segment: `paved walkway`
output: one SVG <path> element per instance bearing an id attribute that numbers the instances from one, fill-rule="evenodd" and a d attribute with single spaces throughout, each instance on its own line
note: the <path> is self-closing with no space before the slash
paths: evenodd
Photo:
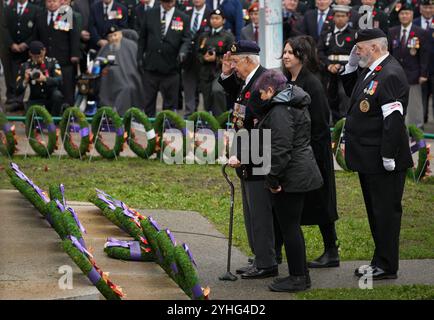
<path id="1" fill-rule="evenodd" d="M 38 272 L 56 283 L 59 276 L 56 271 L 60 263 L 68 263 L 69 258 L 56 247 L 58 240 L 57 236 L 39 216 L 39 215 L 17 191 L 4 191 L 0 192 L 0 215 L 2 219 L 0 226 L 0 234 L 2 238 L 2 262 L 0 272 L 0 299 L 4 290 L 13 283 L 11 279 L 5 278 L 5 273 L 15 272 L 16 265 L 22 265 L 26 272 Z M 294 295 L 285 293 L 273 293 L 267 290 L 267 286 L 271 279 L 257 280 L 238 280 L 234 282 L 222 282 L 217 278 L 226 271 L 227 239 L 211 225 L 209 221 L 196 212 L 156 210 L 138 210 L 145 215 L 152 215 L 162 228 L 170 228 L 179 243 L 187 242 L 197 262 L 202 285 L 211 287 L 210 299 L 292 299 Z M 124 262 L 107 258 L 102 250 L 106 238 L 110 236 L 128 239 L 126 235 L 102 216 L 98 209 L 90 203 L 67 201 L 75 209 L 88 232 L 85 241 L 93 248 L 97 261 L 105 271 L 110 272 L 110 277 L 126 291 L 128 299 L 183 299 L 187 298 L 168 277 L 161 268 L 154 263 Z M 348 261 L 342 263 L 340 268 L 321 270 L 311 270 L 312 288 L 358 288 L 358 280 L 353 275 L 354 269 L 368 261 Z M 402 260 L 398 279 L 376 282 L 373 287 L 383 285 L 426 284 L 434 285 L 434 260 Z M 47 236 L 50 246 L 44 246 L 44 251 L 19 246 L 12 250 L 4 250 L 14 243 L 26 240 L 30 243 L 32 239 L 39 239 Z M 232 270 L 244 265 L 248 258 L 236 248 L 232 249 Z M 34 264 L 32 260 L 55 256 L 63 261 L 47 259 L 44 264 Z M 283 264 L 279 267 L 280 275 L 287 276 L 287 266 Z M 23 283 L 34 282 L 35 278 L 25 275 Z M 62 293 L 53 289 L 53 295 L 45 298 L 60 297 Z M 16 298 L 26 294 L 26 290 L 16 291 Z M 22 235 L 15 231 L 23 228 L 26 239 L 21 239 Z M 86 286 L 86 279 L 82 279 L 84 286 Z M 87 287 L 93 288 L 87 282 Z"/>

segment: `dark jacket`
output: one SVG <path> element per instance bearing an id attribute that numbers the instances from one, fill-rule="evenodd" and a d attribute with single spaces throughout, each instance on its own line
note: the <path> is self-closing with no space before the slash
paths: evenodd
<path id="1" fill-rule="evenodd" d="M 388 15 L 381 10 L 374 8 L 372 12 L 372 24 L 373 28 L 380 28 L 386 35 L 388 32 L 388 26 L 389 24 Z M 360 6 L 353 6 L 351 13 L 350 23 L 355 30 L 359 30 L 359 21 L 362 16 L 367 14 L 365 10 L 361 15 L 359 12 Z"/>
<path id="2" fill-rule="evenodd" d="M 419 83 L 419 77 L 428 77 L 429 53 L 429 40 L 427 36 L 427 32 L 413 23 L 410 31 L 407 37 L 407 43 L 405 47 L 402 47 L 400 40 L 401 26 L 397 26 L 389 29 L 388 39 L 390 52 L 400 63 L 404 69 L 409 84 L 411 85 Z M 418 47 L 412 49 L 411 46 L 414 46 L 414 41 L 419 42 Z"/>
<path id="3" fill-rule="evenodd" d="M 141 63 L 140 59 L 144 59 L 142 66 L 144 70 L 164 74 L 172 74 L 178 72 L 180 63 L 179 65 L 178 57 L 180 53 L 187 55 L 190 50 L 191 44 L 191 40 L 190 23 L 187 15 L 178 9 L 175 9 L 172 19 L 166 34 L 162 38 L 161 31 L 161 9 L 158 5 L 145 13 L 145 20 L 140 33 L 140 38 L 138 44 L 138 57 L 139 66 Z"/>
<path id="4" fill-rule="evenodd" d="M 135 11 L 134 28 L 139 34 L 145 18 L 145 12 L 154 8 L 160 6 L 160 4 L 159 0 L 155 0 L 154 3 L 153 7 L 147 7 L 149 8 L 145 11 L 144 4 L 141 2 L 138 3 L 134 10 Z"/>
<path id="5" fill-rule="evenodd" d="M 382 109 L 383 105 L 397 101 L 402 104 L 405 115 L 409 97 L 409 86 L 402 67 L 393 56 L 389 55 L 380 64 L 364 81 L 364 74 L 358 75 L 356 71 L 342 76 L 343 84 L 347 95 L 351 94 L 349 110 L 347 112 L 345 127 L 345 160 L 349 169 L 365 174 L 383 174 L 387 172 L 384 168 L 382 157 L 395 159 L 395 171 L 403 171 L 413 166 L 412 158 L 410 153 L 408 137 L 403 115 L 399 112 L 395 111 L 384 119 Z"/>
<path id="6" fill-rule="evenodd" d="M 312 98 L 308 108 L 311 119 L 311 144 L 317 164 L 321 173 L 324 183 L 322 187 L 307 194 L 302 217 L 302 224 L 307 225 L 326 224 L 334 221 L 338 219 L 336 198 L 336 188 L 334 166 L 331 145 L 331 138 L 329 126 L 329 121 L 330 113 L 326 94 L 318 77 L 311 73 L 307 68 L 303 67 L 295 81 L 290 83 L 301 87 Z"/>
<path id="7" fill-rule="evenodd" d="M 224 27 L 226 30 L 230 30 L 234 35 L 237 40 L 240 40 L 241 36 L 241 30 L 244 25 L 243 13 L 241 4 L 239 0 L 225 0 L 219 7 L 223 12 L 226 21 Z M 208 8 L 212 8 L 212 10 L 217 9 L 213 7 L 213 0 L 207 0 L 206 3 Z"/>
<path id="8" fill-rule="evenodd" d="M 308 107 L 310 103 L 310 97 L 304 90 L 296 86 L 291 85 L 279 93 L 270 101 L 270 110 L 260 122 L 257 127 L 260 129 L 271 129 L 271 167 L 269 172 L 265 178 L 265 185 L 269 188 L 276 188 L 280 185 L 285 192 L 305 192 L 314 190 L 320 188 L 322 184 L 322 178 L 314 157 L 312 149 L 310 145 L 310 130 L 311 122 Z"/>
<path id="9" fill-rule="evenodd" d="M 309 35 L 313 37 L 315 41 L 318 41 L 319 36 L 317 31 L 318 25 L 318 12 L 317 8 L 312 10 L 308 10 L 305 14 L 303 19 L 300 24 L 299 28 L 302 33 L 306 35 Z M 321 32 L 327 32 L 331 27 L 333 19 L 333 11 L 330 7 L 327 16 L 324 17 L 324 21 Z"/>
<path id="10" fill-rule="evenodd" d="M 429 48 L 430 48 L 429 59 L 429 74 L 432 75 L 434 74 L 434 23 L 431 23 L 431 25 L 429 29 L 425 29 L 426 32 L 428 32 L 428 38 L 430 43 Z M 419 17 L 412 22 L 417 26 L 422 28 L 421 24 L 422 22 L 422 17 Z"/>

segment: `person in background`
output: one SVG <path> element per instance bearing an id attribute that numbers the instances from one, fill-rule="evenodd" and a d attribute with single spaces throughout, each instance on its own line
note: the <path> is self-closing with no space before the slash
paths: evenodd
<path id="1" fill-rule="evenodd" d="M 62 116 L 62 106 L 64 98 L 60 90 L 62 83 L 62 72 L 60 66 L 55 58 L 46 57 L 46 50 L 42 42 L 38 41 L 32 41 L 29 45 L 29 59 L 21 65 L 18 76 L 16 80 L 16 86 L 18 94 L 22 94 L 29 85 L 30 87 L 30 94 L 27 106 L 36 105 L 44 105 L 52 116 Z"/>
<path id="2" fill-rule="evenodd" d="M 316 41 L 317 41 L 322 32 L 326 32 L 331 29 L 331 22 L 333 19 L 333 13 L 330 7 L 332 0 L 316 0 L 316 9 L 312 9 L 307 11 L 304 16 L 301 24 L 300 22 L 300 31 L 302 34 L 311 36 Z"/>
<path id="3" fill-rule="evenodd" d="M 225 26 L 224 25 L 225 30 L 230 31 L 235 36 L 236 40 L 241 40 L 241 30 L 244 25 L 243 12 L 241 4 L 239 0 L 207 0 L 206 4 L 210 10 L 221 9 L 226 19 Z"/>
<path id="4" fill-rule="evenodd" d="M 336 233 L 335 222 L 338 218 L 336 196 L 336 188 L 333 159 L 331 144 L 331 138 L 329 130 L 329 120 L 330 114 L 327 97 L 317 74 L 318 58 L 312 38 L 307 35 L 288 39 L 285 43 L 282 56 L 283 68 L 290 84 L 299 86 L 308 93 L 311 98 L 311 102 L 308 107 L 311 120 L 311 146 L 324 183 L 321 188 L 307 193 L 301 221 L 302 225 L 318 225 L 322 236 L 324 247 L 324 253 L 318 258 L 308 264 L 309 268 L 322 268 L 339 266 L 338 238 Z"/>
<path id="5" fill-rule="evenodd" d="M 282 12 L 283 18 L 283 41 L 285 41 L 289 38 L 303 34 L 298 30 L 299 24 L 303 22 L 301 14 L 297 10 L 299 4 L 299 0 L 283 0 L 283 8 Z"/>
<path id="6" fill-rule="evenodd" d="M 361 13 L 359 13 L 360 6 L 353 6 L 351 12 L 351 16 L 350 23 L 352 27 L 357 30 L 360 29 L 359 21 L 362 16 L 366 15 L 367 20 L 363 18 L 362 23 L 364 24 L 371 20 L 372 20 L 372 28 L 379 28 L 387 34 L 388 30 L 389 21 L 388 16 L 383 10 L 376 8 L 377 0 L 361 0 L 361 5 L 370 7 L 370 11 L 365 10 Z"/>
<path id="7" fill-rule="evenodd" d="M 430 45 L 429 67 L 428 74 L 428 81 L 421 84 L 422 90 L 422 100 L 424 111 L 424 123 L 428 122 L 429 106 L 429 97 L 434 95 L 434 4 L 432 0 L 422 0 L 420 5 L 420 9 L 421 17 L 415 19 L 413 22 L 415 25 L 420 27 L 425 30 L 428 34 Z M 434 118 L 434 99 L 433 97 L 432 106 L 433 116 Z"/>
<path id="8" fill-rule="evenodd" d="M 135 7 L 135 20 L 134 29 L 139 33 L 143 24 L 144 20 L 145 12 L 151 9 L 155 6 L 159 6 L 160 5 L 159 0 L 140 0 L 139 4 Z"/>
<path id="9" fill-rule="evenodd" d="M 251 23 L 242 28 L 241 33 L 241 39 L 244 40 L 251 40 L 257 42 L 255 43 L 259 43 L 259 2 L 255 2 L 249 7 L 248 12 Z"/>
<path id="10" fill-rule="evenodd" d="M 413 23 L 413 6 L 403 3 L 400 8 L 399 13 L 400 26 L 393 27 L 389 29 L 388 40 L 390 54 L 396 58 L 402 66 L 405 72 L 410 88 L 410 93 L 407 113 L 405 119 L 407 124 L 413 124 L 422 129 L 424 124 L 423 113 L 422 94 L 421 85 L 427 82 L 428 78 L 428 71 L 430 52 L 430 41 L 427 37 L 427 32 Z"/>
<path id="11" fill-rule="evenodd" d="M 282 236 L 286 254 L 289 273 L 288 277 L 275 279 L 269 286 L 270 291 L 281 292 L 294 292 L 306 290 L 312 286 L 306 262 L 306 251 L 303 233 L 301 226 L 301 220 L 307 192 L 317 189 L 322 185 L 321 174 L 315 161 L 310 143 L 310 117 L 308 109 L 310 102 L 310 97 L 304 90 L 296 86 L 291 85 L 287 87 L 287 80 L 280 70 L 269 70 L 260 76 L 254 86 L 249 104 L 254 108 L 254 114 L 261 114 L 257 129 L 262 130 L 271 130 L 271 164 L 265 177 L 265 186 L 271 192 L 272 204 Z"/>

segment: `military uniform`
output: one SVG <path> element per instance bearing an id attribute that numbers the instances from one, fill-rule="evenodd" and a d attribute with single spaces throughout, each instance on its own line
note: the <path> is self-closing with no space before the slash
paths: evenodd
<path id="1" fill-rule="evenodd" d="M 19 93 L 23 93 L 28 85 L 30 85 L 30 95 L 28 103 L 28 107 L 34 104 L 40 104 L 45 105 L 48 111 L 54 116 L 61 116 L 63 96 L 60 90 L 62 83 L 62 73 L 60 65 L 55 58 L 45 57 L 43 64 L 36 64 L 32 59 L 29 59 L 21 65 L 18 76 L 16 80 L 17 92 Z M 34 75 L 33 77 L 37 78 L 37 72 L 44 74 L 47 78 L 46 82 L 38 82 L 31 78 L 28 83 L 25 80 L 25 74 L 27 69 L 31 69 Z"/>
<path id="2" fill-rule="evenodd" d="M 318 54 L 321 61 L 324 64 L 327 84 L 328 101 L 332 112 L 333 123 L 335 123 L 344 116 L 348 102 L 348 98 L 345 93 L 342 85 L 342 81 L 339 78 L 337 72 L 335 75 L 328 70 L 329 65 L 336 64 L 343 66 L 348 62 L 349 55 L 355 42 L 354 43 L 355 30 L 353 29 L 347 24 L 343 29 L 339 30 L 335 27 L 332 30 L 322 33 L 319 40 L 318 50 Z"/>
<path id="3" fill-rule="evenodd" d="M 409 88 L 404 71 L 394 57 L 389 54 L 379 58 L 368 68 L 358 75 L 357 71 L 346 70 L 347 74 L 342 75 L 346 92 L 351 96 L 349 109 L 346 116 L 345 133 L 345 158 L 347 166 L 352 170 L 358 172 L 372 234 L 375 245 L 375 250 L 371 262 L 373 279 L 396 278 L 399 261 L 399 239 L 402 210 L 401 202 L 405 183 L 406 171 L 413 165 L 404 117 L 408 103 Z M 356 41 L 366 41 L 386 36 L 380 29 L 367 29 L 358 32 Z M 356 269 L 356 275 L 363 276 L 363 270 Z M 395 166 L 388 166 L 392 158 Z"/>
<path id="4" fill-rule="evenodd" d="M 135 12 L 135 8 L 137 5 L 138 1 L 136 0 L 118 0 L 118 2 L 124 6 L 127 10 L 127 18 L 128 22 L 127 22 L 129 30 L 130 29 L 135 29 L 135 27 L 136 21 L 135 23 L 136 17 Z"/>
<path id="5" fill-rule="evenodd" d="M 201 90 L 204 97 L 204 106 L 207 111 L 211 111 L 213 115 L 217 116 L 227 110 L 226 102 L 226 98 L 223 87 L 218 82 L 219 76 L 221 72 L 221 61 L 225 53 L 229 51 L 236 38 L 230 33 L 222 29 L 217 31 L 211 30 L 203 33 L 199 38 L 198 42 L 199 46 L 198 55 L 201 64 L 200 75 Z M 216 56 L 216 61 L 212 62 L 208 62 L 204 60 L 204 55 L 208 52 L 215 52 Z"/>
<path id="6" fill-rule="evenodd" d="M 17 76 L 20 64 L 24 62 L 28 59 L 28 51 L 27 49 L 22 52 L 13 52 L 10 47 L 14 44 L 20 45 L 21 43 L 25 43 L 27 48 L 33 37 L 33 32 L 36 16 L 40 12 L 39 7 L 28 2 L 23 10 L 15 3 L 15 4 L 6 8 L 4 12 L 3 26 L 5 31 L 4 46 L 9 49 L 2 60 L 5 72 L 5 76 L 7 91 L 7 99 L 22 105 L 23 96 L 16 96 L 15 89 L 15 80 Z M 21 13 L 17 12 L 20 8 Z"/>
<path id="7" fill-rule="evenodd" d="M 62 92 L 66 102 L 70 105 L 74 105 L 75 81 L 76 69 L 74 64 L 70 61 L 72 57 L 80 57 L 80 35 L 79 24 L 77 21 L 77 17 L 74 13 L 72 16 L 72 26 L 62 22 L 62 13 L 59 13 L 53 22 L 48 23 L 49 19 L 51 19 L 51 12 L 46 10 L 38 15 L 36 21 L 35 34 L 35 38 L 42 42 L 47 50 L 47 56 L 56 58 L 62 69 L 63 81 Z"/>

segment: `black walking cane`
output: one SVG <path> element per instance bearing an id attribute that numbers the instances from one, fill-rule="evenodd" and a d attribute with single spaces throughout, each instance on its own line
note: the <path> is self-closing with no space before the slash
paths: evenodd
<path id="1" fill-rule="evenodd" d="M 225 170 L 228 164 L 224 164 L 222 167 L 222 172 L 224 177 L 229 185 L 231 189 L 230 215 L 229 228 L 228 250 L 227 265 L 227 270 L 225 274 L 219 277 L 219 280 L 224 281 L 235 281 L 238 279 L 235 275 L 231 273 L 230 269 L 231 261 L 231 253 L 232 241 L 233 225 L 233 221 L 234 199 L 234 186 L 233 184 L 228 177 L 228 176 Z"/>

